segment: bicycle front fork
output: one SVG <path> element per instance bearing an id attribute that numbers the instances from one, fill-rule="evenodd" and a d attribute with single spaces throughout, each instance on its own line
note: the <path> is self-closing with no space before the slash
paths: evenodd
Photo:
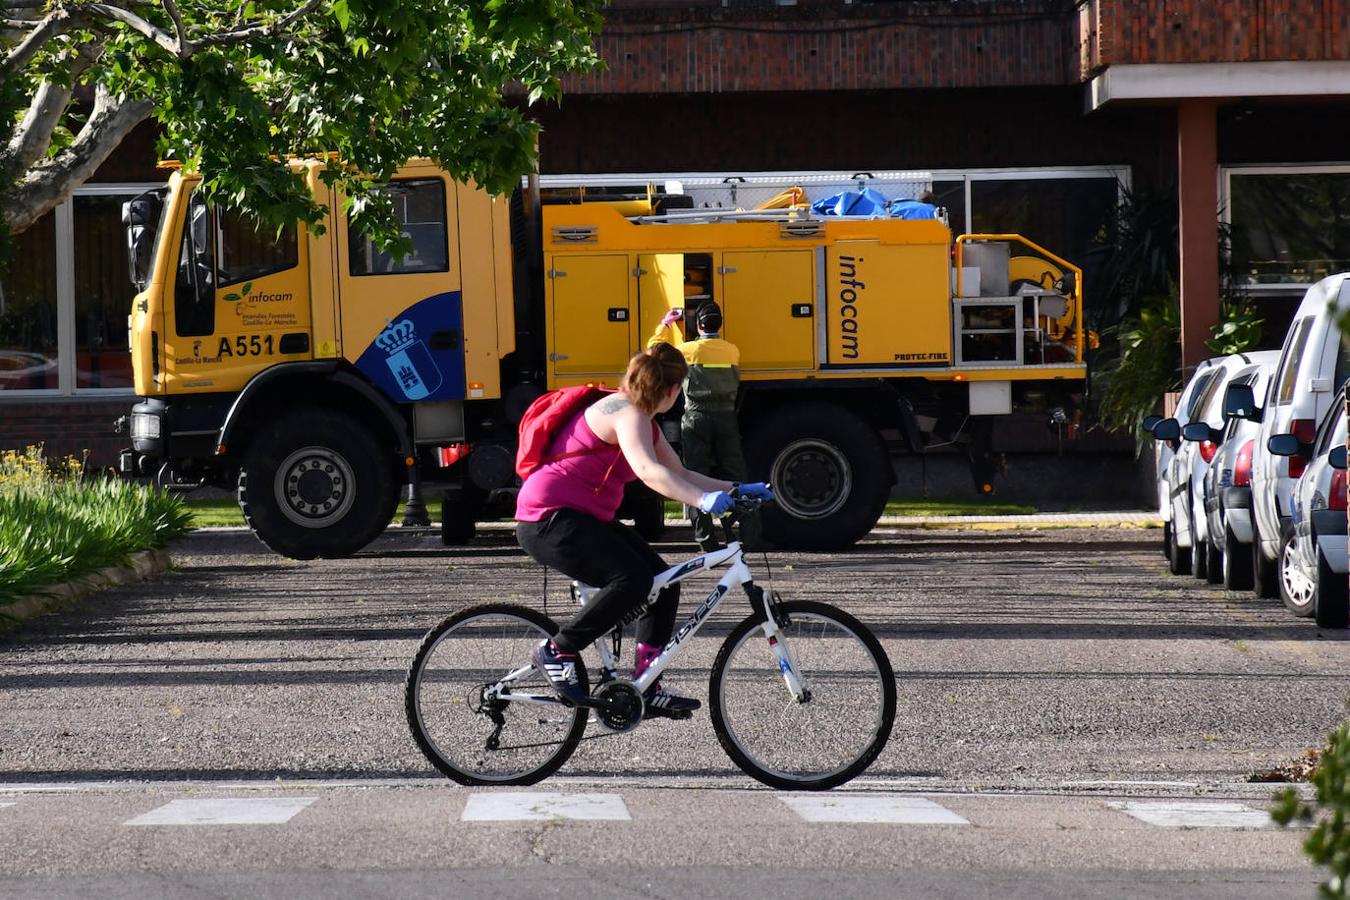
<path id="1" fill-rule="evenodd" d="M 781 628 L 791 625 L 791 621 L 780 605 L 780 599 L 774 591 L 766 595 L 763 589 L 749 581 L 744 587 L 753 609 L 763 620 L 762 629 L 792 698 L 799 704 L 810 702 L 811 693 L 805 681 L 790 643 L 781 637 Z"/>

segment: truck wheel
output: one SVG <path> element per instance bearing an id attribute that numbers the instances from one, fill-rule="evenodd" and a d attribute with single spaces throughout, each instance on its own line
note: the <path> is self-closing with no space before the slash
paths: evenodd
<path id="1" fill-rule="evenodd" d="M 781 549 L 837 550 L 853 545 L 874 527 L 884 508 L 891 485 L 889 459 L 876 432 L 856 415 L 840 407 L 824 403 L 807 403 L 777 410 L 759 424 L 745 445 L 753 476 L 772 483 L 777 503 L 765 508 L 762 517 L 765 539 Z"/>
<path id="2" fill-rule="evenodd" d="M 286 415 L 275 425 L 260 432 L 247 449 L 238 476 L 237 497 L 247 523 L 261 541 L 276 552 L 294 559 L 346 557 L 366 546 L 390 524 L 399 498 L 388 453 L 358 419 L 333 410 L 314 410 Z"/>

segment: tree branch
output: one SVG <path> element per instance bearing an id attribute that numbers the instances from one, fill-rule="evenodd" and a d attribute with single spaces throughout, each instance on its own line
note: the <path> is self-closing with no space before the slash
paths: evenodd
<path id="1" fill-rule="evenodd" d="M 4 81 L 13 73 L 28 63 L 47 42 L 60 35 L 75 29 L 83 18 L 83 8 L 73 11 L 59 7 L 36 23 L 26 37 L 13 48 L 0 62 L 0 82 Z"/>
<path id="2" fill-rule="evenodd" d="M 93 111 L 74 143 L 51 160 L 35 168 L 5 196 L 3 206 L 4 222 L 14 234 L 23 231 L 69 196 L 74 189 L 89 178 L 133 128 L 149 116 L 153 108 L 151 101 L 140 99 L 114 98 L 100 85 L 97 91 Z"/>
<path id="3" fill-rule="evenodd" d="M 238 43 L 257 37 L 268 37 L 275 36 L 283 32 L 299 19 L 321 5 L 322 0 L 308 0 L 305 3 L 290 13 L 270 23 L 248 26 L 204 36 L 194 42 L 194 48 L 228 43 Z"/>
<path id="4" fill-rule="evenodd" d="M 99 17 L 121 23 L 131 28 L 175 56 L 186 56 L 190 51 L 166 32 L 126 9 L 94 2 L 81 8 Z"/>
<path id="5" fill-rule="evenodd" d="M 17 127 L 6 150 L 0 156 L 0 176 L 7 182 L 17 179 L 47 153 L 53 133 L 70 102 L 73 92 L 71 87 L 45 81 L 35 93 L 26 114 Z M 81 46 L 70 72 L 70 83 L 75 84 L 83 73 L 99 59 L 103 51 L 103 44 L 95 42 Z"/>
<path id="6" fill-rule="evenodd" d="M 174 0 L 163 0 L 163 6 L 173 21 L 176 32 L 180 56 L 187 56 L 190 52 L 190 43 L 188 39 L 185 26 L 180 12 Z"/>

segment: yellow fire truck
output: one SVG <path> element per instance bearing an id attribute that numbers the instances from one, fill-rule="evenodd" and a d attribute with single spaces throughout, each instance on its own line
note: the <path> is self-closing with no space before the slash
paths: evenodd
<path id="1" fill-rule="evenodd" d="M 585 200 L 573 192 L 544 203 L 527 191 L 505 199 L 453 181 L 429 162 L 413 161 L 387 186 L 413 252 L 393 258 L 347 224 L 340 197 L 319 179 L 319 163 L 295 163 L 330 214 L 322 236 L 297 226 L 274 236 L 229 209 L 212 209 L 194 191 L 197 178 L 175 170 L 165 188 L 139 196 L 123 209 L 136 294 L 130 324 L 137 402 L 121 424 L 131 435 L 120 468 L 181 490 L 212 484 L 234 488 L 249 525 L 269 547 L 294 558 L 342 556 L 362 548 L 389 524 L 403 489 L 415 500 L 431 486 L 445 490 L 442 527 L 446 542 L 467 540 L 481 516 L 511 506 L 516 424 L 529 402 L 546 389 L 580 383 L 614 383 L 666 311 L 714 299 L 724 308 L 724 335 L 742 350 L 741 422 L 753 478 L 774 483 L 780 502 L 766 517 L 766 537 L 781 547 L 830 549 L 852 544 L 876 524 L 894 480 L 891 457 L 965 436 L 978 490 L 991 490 L 990 418 L 1020 409 L 1072 408 L 1083 388 L 1085 343 L 1079 269 L 1018 235 L 952 235 L 942 220 L 816 216 L 805 206 L 755 210 L 690 208 L 686 198 L 651 195 L 635 199 Z M 646 530 L 660 529 L 661 505 L 635 493 L 631 511 Z"/>

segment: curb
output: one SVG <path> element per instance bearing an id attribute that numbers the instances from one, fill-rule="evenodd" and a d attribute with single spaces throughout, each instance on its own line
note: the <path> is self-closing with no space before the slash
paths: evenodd
<path id="1" fill-rule="evenodd" d="M 138 551 L 130 554 L 126 563 L 90 572 L 68 581 L 49 586 L 8 606 L 0 607 L 0 632 L 12 629 L 27 620 L 71 604 L 85 597 L 111 587 L 143 581 L 166 570 L 171 563 L 170 553 L 164 549 Z"/>

